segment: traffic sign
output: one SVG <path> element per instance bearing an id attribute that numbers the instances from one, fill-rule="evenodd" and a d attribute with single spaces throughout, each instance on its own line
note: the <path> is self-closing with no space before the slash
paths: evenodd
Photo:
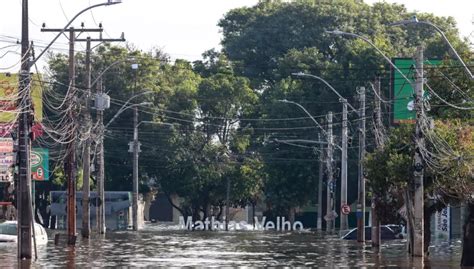
<path id="1" fill-rule="evenodd" d="M 341 213 L 345 215 L 348 215 L 351 211 L 351 209 L 349 205 L 345 204 L 344 203 L 341 207 Z"/>
<path id="2" fill-rule="evenodd" d="M 362 206 L 361 204 L 357 204 L 356 214 L 356 218 L 358 219 L 362 218 L 363 214 L 362 213 Z"/>

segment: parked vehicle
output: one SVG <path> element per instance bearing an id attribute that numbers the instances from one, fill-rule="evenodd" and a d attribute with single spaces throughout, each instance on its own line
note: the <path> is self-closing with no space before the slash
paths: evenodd
<path id="1" fill-rule="evenodd" d="M 403 237 L 403 233 L 402 235 L 403 228 L 398 225 L 382 225 L 380 228 L 381 240 L 387 240 L 402 239 Z M 342 238 L 342 239 L 349 240 L 356 240 L 357 238 L 357 228 L 354 228 L 345 234 Z M 371 231 L 372 227 L 370 226 L 366 226 L 365 229 L 365 240 L 371 240 Z M 393 230 L 395 229 L 396 231 Z"/>
<path id="2" fill-rule="evenodd" d="M 0 223 L 0 243 L 12 242 L 16 243 L 17 241 L 17 221 L 5 221 L 7 222 Z M 34 225 L 36 244 L 41 245 L 46 244 L 48 240 L 47 233 L 45 229 L 40 224 L 36 223 Z"/>

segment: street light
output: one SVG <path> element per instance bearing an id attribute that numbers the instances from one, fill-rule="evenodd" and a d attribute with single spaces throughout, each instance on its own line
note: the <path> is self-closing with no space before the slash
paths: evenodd
<path id="1" fill-rule="evenodd" d="M 125 59 L 121 59 L 116 61 L 112 63 L 103 70 L 102 71 L 95 79 L 91 84 L 91 88 L 95 85 L 104 74 L 111 68 L 116 65 L 125 61 L 132 61 L 135 59 L 133 58 L 127 58 Z"/>
<path id="2" fill-rule="evenodd" d="M 315 119 L 314 118 L 302 105 L 293 101 L 285 100 L 287 99 L 284 99 L 280 100 L 276 100 L 279 102 L 293 104 L 301 108 L 311 119 L 322 131 L 325 135 L 326 137 L 327 135 L 327 134 L 323 127 L 319 124 L 319 122 Z"/>
<path id="3" fill-rule="evenodd" d="M 340 93 L 325 80 L 322 78 L 318 76 L 301 72 L 296 72 L 298 73 L 292 73 L 292 75 L 300 77 L 310 77 L 321 81 L 326 85 L 338 96 L 340 101 L 344 103 L 345 102 L 347 102 L 347 98 L 346 100 L 342 95 L 338 94 Z M 354 112 L 357 114 L 359 114 L 359 113 L 353 106 L 348 103 L 347 104 L 352 110 Z"/>
<path id="4" fill-rule="evenodd" d="M 309 112 L 304 106 L 295 102 L 284 99 L 285 100 L 277 100 L 279 102 L 296 105 L 304 111 L 319 128 L 322 132 L 326 138 L 328 146 L 328 169 L 332 170 L 332 146 L 336 146 L 339 149 L 344 152 L 343 148 L 338 145 L 334 143 L 332 135 L 332 126 L 329 130 L 329 134 Z M 334 211 L 334 205 L 333 200 L 334 198 L 332 193 L 331 195 L 330 187 L 333 183 L 332 176 L 332 172 L 328 171 L 329 175 L 328 180 L 328 191 L 327 204 L 328 206 L 326 214 L 329 215 L 330 210 Z M 321 203 L 318 202 L 318 223 L 322 222 L 321 217 L 322 219 L 322 210 Z M 320 175 L 320 182 L 318 190 L 318 196 L 321 197 L 322 195 L 322 185 L 321 181 L 322 177 Z M 322 168 L 320 165 L 320 172 Z M 331 117 L 332 117 L 331 111 L 330 113 Z M 328 220 L 328 225 L 330 222 Z M 330 122 L 327 123 L 331 124 Z"/>
<path id="5" fill-rule="evenodd" d="M 434 24 L 428 21 L 419 21 L 415 15 L 411 19 L 398 21 L 396 22 L 390 23 L 389 26 L 402 26 L 412 24 L 418 24 L 427 25 L 435 29 L 442 37 L 456 57 L 461 63 L 465 70 L 471 80 L 474 80 L 474 76 L 473 74 L 462 59 L 450 42 L 447 38 L 443 31 L 437 26 Z"/>
<path id="6" fill-rule="evenodd" d="M 45 48 L 35 59 L 29 62 L 29 66 L 33 66 L 41 57 L 41 56 L 45 54 L 46 52 L 53 44 L 67 29 L 72 23 L 75 19 L 85 12 L 94 8 L 102 6 L 106 6 L 118 4 L 122 3 L 122 0 L 109 0 L 106 2 L 90 6 L 84 9 L 75 15 L 66 25 L 55 37 Z"/>
<path id="7" fill-rule="evenodd" d="M 19 259 L 31 259 L 32 250 L 31 247 L 31 234 L 34 233 L 32 216 L 31 211 L 31 191 L 30 187 L 31 181 L 29 173 L 30 171 L 30 161 L 31 139 L 28 134 L 30 130 L 29 125 L 31 121 L 28 111 L 23 111 L 18 119 L 19 131 L 19 154 L 20 159 L 19 166 L 18 193 L 17 195 L 19 216 L 17 239 L 17 254 Z M 107 2 L 90 6 L 76 14 L 67 24 L 35 59 L 30 60 L 29 33 L 28 20 L 28 0 L 22 0 L 22 32 L 21 37 L 22 51 L 21 56 L 24 60 L 21 67 L 20 78 L 19 92 L 23 92 L 24 89 L 28 89 L 28 85 L 30 82 L 30 69 L 52 45 L 67 29 L 78 16 L 91 9 L 101 6 L 117 4 L 122 0 L 108 0 Z M 20 98 L 20 103 L 26 104 L 27 109 L 31 102 L 30 90 L 27 90 L 25 94 Z"/>
<path id="8" fill-rule="evenodd" d="M 122 113 L 127 109 L 130 108 L 145 105 L 150 105 L 153 103 L 149 102 L 143 102 L 139 104 L 134 104 L 127 106 L 130 102 L 133 99 L 139 96 L 147 94 L 153 93 L 153 91 L 147 91 L 135 95 L 129 98 L 122 106 L 112 118 L 104 127 L 105 128 L 106 128 Z"/>
<path id="9" fill-rule="evenodd" d="M 137 128 L 143 123 L 152 124 L 165 126 L 174 127 L 174 125 L 170 123 L 161 122 L 147 121 L 142 121 L 138 123 Z"/>
<path id="10" fill-rule="evenodd" d="M 138 138 L 138 127 L 143 123 L 155 124 L 167 126 L 172 126 L 174 124 L 149 121 L 142 121 L 137 123 L 138 118 L 138 114 L 136 112 L 134 115 L 134 124 L 133 137 L 133 141 L 129 143 L 129 152 L 133 153 L 132 161 L 133 167 L 133 176 L 132 209 L 132 216 L 133 230 L 135 231 L 139 230 L 139 226 L 138 216 L 139 218 L 138 209 L 139 184 L 138 179 L 138 166 L 139 152 L 141 152 L 140 148 L 140 144 Z"/>
<path id="11" fill-rule="evenodd" d="M 350 107 L 359 117 L 360 114 L 353 106 L 349 104 L 345 98 L 331 85 L 327 81 L 320 77 L 315 75 L 300 72 L 296 73 L 291 74 L 300 77 L 308 77 L 316 79 L 321 81 L 327 86 L 339 97 L 339 101 L 343 104 L 343 114 L 342 131 L 342 135 L 341 160 L 341 207 L 347 204 L 347 165 L 348 159 L 347 155 L 348 147 L 348 139 L 347 116 L 347 107 Z M 348 218 L 346 214 L 341 214 L 340 221 L 340 229 L 345 231 L 348 227 Z"/>
<path id="12" fill-rule="evenodd" d="M 373 47 L 373 48 L 377 50 L 378 53 L 382 55 L 385 60 L 407 81 L 410 85 L 414 83 L 413 82 L 407 78 L 403 72 L 380 50 L 372 41 L 366 37 L 357 34 L 345 32 L 338 30 L 335 30 L 331 31 L 325 31 L 326 33 L 335 35 L 355 37 L 363 40 Z"/>
<path id="13" fill-rule="evenodd" d="M 98 109 L 99 119 L 98 118 L 99 125 L 98 130 L 99 136 L 98 143 L 98 174 L 97 178 L 98 184 L 98 199 L 101 201 L 105 201 L 104 190 L 104 173 L 105 169 L 104 154 L 104 130 L 122 113 L 127 109 L 135 107 L 149 105 L 153 103 L 149 102 L 143 102 L 138 104 L 134 104 L 128 105 L 130 101 L 138 96 L 149 93 L 152 91 L 148 91 L 133 96 L 127 100 L 112 118 L 104 127 L 103 122 L 103 111 Z M 100 202 L 98 207 L 97 220 L 97 225 L 98 229 L 101 234 L 105 233 L 105 209 L 104 211 L 105 202 Z"/>

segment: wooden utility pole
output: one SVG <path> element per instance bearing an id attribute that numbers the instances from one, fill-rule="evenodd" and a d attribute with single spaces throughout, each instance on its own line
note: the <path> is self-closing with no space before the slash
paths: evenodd
<path id="1" fill-rule="evenodd" d="M 366 130 L 365 107 L 365 87 L 360 87 L 359 90 L 360 110 L 359 113 L 359 164 L 358 177 L 359 183 L 358 192 L 357 217 L 357 242 L 365 242 L 365 209 L 366 205 L 365 200 L 365 183 L 364 168 L 365 148 Z"/>
<path id="2" fill-rule="evenodd" d="M 22 26 L 21 49 L 21 69 L 19 79 L 19 88 L 20 98 L 18 103 L 20 111 L 18 122 L 18 144 L 19 148 L 18 159 L 19 166 L 18 173 L 18 184 L 16 193 L 18 225 L 17 234 L 17 257 L 21 260 L 25 259 L 30 260 L 32 257 L 32 225 L 33 221 L 32 216 L 31 179 L 31 166 L 30 162 L 31 144 L 30 135 L 33 116 L 31 106 L 30 50 L 29 43 L 29 35 L 28 0 L 22 0 Z"/>
<path id="3" fill-rule="evenodd" d="M 324 157 L 325 155 L 324 150 L 323 143 L 320 143 L 319 150 L 320 148 L 319 157 L 319 172 L 318 193 L 318 209 L 317 218 L 317 230 L 321 231 L 322 229 L 322 221 L 323 215 L 322 211 L 323 211 L 322 207 L 322 203 L 323 199 L 322 200 L 323 193 L 323 189 L 324 169 Z M 318 134 L 318 141 L 321 141 L 321 136 L 322 135 Z"/>
<path id="4" fill-rule="evenodd" d="M 377 78 L 375 82 L 374 89 L 377 96 L 376 96 L 374 100 L 375 104 L 374 114 L 375 120 L 375 127 L 374 125 L 375 131 L 376 143 L 377 149 L 383 148 L 384 134 L 382 131 L 384 129 L 382 120 L 381 107 L 381 99 L 380 101 L 381 91 L 380 78 Z M 377 252 L 380 251 L 380 242 L 381 238 L 380 229 L 380 221 L 378 218 L 376 210 L 377 206 L 376 200 L 373 193 L 373 197 L 371 203 L 372 217 L 371 221 L 372 225 L 371 236 L 372 246 L 375 247 Z"/>
<path id="5" fill-rule="evenodd" d="M 347 205 L 347 166 L 348 158 L 347 154 L 348 146 L 348 129 L 347 124 L 348 112 L 347 99 L 342 99 L 343 108 L 342 113 L 342 143 L 341 166 L 341 204 L 340 202 L 341 208 L 343 205 Z M 348 230 L 348 215 L 340 213 L 340 230 Z"/>
<path id="6" fill-rule="evenodd" d="M 72 141 L 67 144 L 66 155 L 67 153 L 65 168 L 67 179 L 67 225 L 68 245 L 74 245 L 76 240 L 76 170 L 77 166 L 76 159 L 76 146 L 74 140 L 76 131 L 74 126 L 70 132 L 68 141 Z M 71 92 L 74 93 L 75 89 L 75 54 L 74 50 L 75 34 L 74 28 L 70 28 L 69 35 L 69 77 Z M 74 123 L 75 119 L 75 112 L 71 109 L 68 113 L 69 120 Z M 70 102 L 74 102 L 74 96 L 71 96 Z"/>
<path id="7" fill-rule="evenodd" d="M 42 28 L 41 32 L 69 32 L 69 78 L 70 96 L 65 97 L 72 104 L 72 108 L 68 113 L 68 120 L 74 124 L 68 135 L 68 141 L 70 141 L 66 146 L 66 159 L 64 166 L 67 179 L 67 243 L 70 245 L 75 245 L 76 239 L 76 178 L 77 170 L 76 147 L 76 143 L 75 141 L 77 129 L 77 124 L 76 113 L 74 104 L 77 103 L 77 98 L 75 95 L 76 90 L 75 83 L 76 74 L 75 71 L 75 50 L 74 52 L 76 37 L 76 33 L 91 32 L 103 32 L 102 28 L 95 29 L 83 28 L 77 29 L 71 27 L 66 30 L 62 29 L 48 29 Z"/>
<path id="8" fill-rule="evenodd" d="M 424 187 L 423 183 L 424 169 L 423 159 L 421 153 L 421 148 L 424 147 L 425 142 L 421 128 L 421 121 L 424 115 L 423 102 L 423 85 L 424 81 L 423 52 L 423 47 L 418 47 L 416 55 L 416 73 L 415 90 L 416 94 L 415 99 L 416 123 L 415 138 L 414 174 L 414 233 L 413 256 L 423 257 L 424 253 Z"/>
<path id="9" fill-rule="evenodd" d="M 333 167 L 333 113 L 329 112 L 327 116 L 328 124 L 328 130 L 327 134 L 328 144 L 326 164 L 327 166 L 327 198 L 326 221 L 327 219 L 326 226 L 326 231 L 333 232 L 334 230 L 335 217 L 333 216 L 334 200 L 334 190 Z"/>

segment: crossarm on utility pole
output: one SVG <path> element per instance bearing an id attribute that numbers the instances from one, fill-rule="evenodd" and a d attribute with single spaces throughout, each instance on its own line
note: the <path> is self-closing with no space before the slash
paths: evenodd
<path id="1" fill-rule="evenodd" d="M 53 39 L 39 55 L 34 60 L 30 62 L 30 66 L 34 65 L 46 52 L 62 34 L 67 31 L 68 27 L 73 23 L 75 19 L 85 12 L 94 8 L 102 6 L 106 6 L 115 4 L 119 4 L 121 2 L 113 2 L 109 1 L 107 2 L 98 4 L 90 6 L 84 9 L 75 15 L 66 25 L 66 26 L 58 31 L 59 32 Z"/>

